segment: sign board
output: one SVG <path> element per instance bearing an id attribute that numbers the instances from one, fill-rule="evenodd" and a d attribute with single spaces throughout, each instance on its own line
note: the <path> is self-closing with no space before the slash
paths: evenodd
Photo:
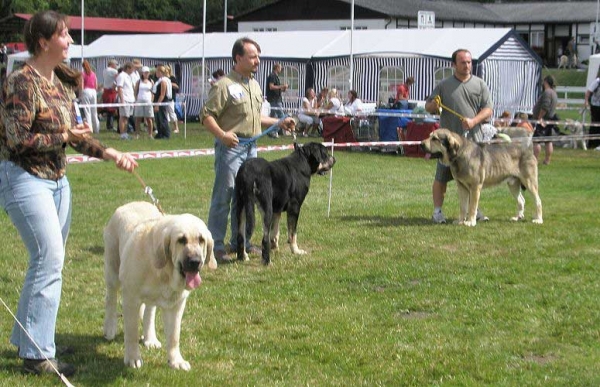
<path id="1" fill-rule="evenodd" d="M 428 29 L 435 28 L 435 12 L 431 11 L 418 11 L 418 29 Z"/>

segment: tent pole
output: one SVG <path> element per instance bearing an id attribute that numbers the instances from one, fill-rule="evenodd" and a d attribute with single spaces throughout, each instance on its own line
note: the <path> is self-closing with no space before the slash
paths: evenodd
<path id="1" fill-rule="evenodd" d="M 84 0 L 81 0 L 81 63 L 83 66 L 84 56 L 84 44 L 85 46 L 84 39 L 84 13 L 85 15 L 84 8 L 85 10 Z"/>
<path id="2" fill-rule="evenodd" d="M 205 73 L 206 75 L 205 64 L 205 45 L 206 23 L 206 4 L 207 4 L 206 0 L 203 0 L 203 16 L 202 31 L 203 29 L 202 36 L 202 63 L 201 86 L 201 105 L 203 108 L 204 102 L 205 86 L 206 78 Z"/>
<path id="3" fill-rule="evenodd" d="M 350 63 L 349 70 L 350 68 L 349 82 L 349 86 L 350 86 L 349 90 L 353 90 L 353 43 L 354 21 L 354 0 L 352 0 L 351 7 L 351 21 L 350 42 Z"/>
<path id="4" fill-rule="evenodd" d="M 224 28 L 223 32 L 227 32 L 227 0 L 224 0 Z"/>

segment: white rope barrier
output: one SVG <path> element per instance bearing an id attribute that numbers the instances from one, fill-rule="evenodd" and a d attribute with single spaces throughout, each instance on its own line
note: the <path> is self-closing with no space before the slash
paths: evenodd
<path id="1" fill-rule="evenodd" d="M 127 153 L 137 160 L 162 159 L 192 157 L 210 156 L 215 154 L 214 148 L 207 148 L 205 149 L 173 150 L 129 152 Z M 339 143 L 329 142 L 321 142 L 325 147 L 345 148 L 366 147 L 384 147 L 420 145 L 422 141 L 376 141 L 354 142 Z M 525 138 L 529 141 L 542 143 L 547 142 L 555 142 L 596 139 L 600 139 L 600 135 L 584 135 L 580 136 L 574 135 L 565 135 L 560 136 Z M 104 161 L 93 157 L 79 154 L 77 155 L 67 155 L 67 162 L 70 164 L 77 164 Z M 264 152 L 288 150 L 294 150 L 294 144 L 282 145 L 261 146 L 257 147 L 257 152 Z M 485 142 L 486 144 L 499 143 L 505 143 L 505 140 L 492 140 Z"/>
<path id="2" fill-rule="evenodd" d="M 439 121 L 440 117 L 439 115 L 405 112 L 373 111 L 362 113 L 360 112 L 354 115 L 345 113 L 338 113 L 332 114 L 327 110 L 320 109 L 312 111 L 314 113 L 323 116 L 349 117 L 357 119 L 366 119 L 370 117 L 390 117 L 416 119 L 423 119 Z M 539 124 L 556 125 L 571 125 L 576 122 L 578 122 L 586 127 L 600 127 L 600 122 L 583 122 L 576 120 L 569 121 L 565 120 L 524 120 L 516 118 L 503 119 L 499 118 L 493 118 L 492 122 L 502 121 L 502 122 L 510 124 L 514 123 L 518 124 L 524 122 L 528 122 L 533 125 Z M 300 111 L 300 109 L 285 108 L 278 107 L 270 109 L 274 110 L 281 111 L 289 115 L 297 115 Z M 584 114 L 584 110 L 580 109 L 580 114 Z M 401 110 L 399 109 L 388 109 L 391 110 Z"/>

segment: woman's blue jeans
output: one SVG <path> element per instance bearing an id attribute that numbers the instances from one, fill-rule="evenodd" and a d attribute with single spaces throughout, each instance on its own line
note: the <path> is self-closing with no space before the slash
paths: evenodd
<path id="1" fill-rule="evenodd" d="M 225 250 L 224 238 L 226 234 L 229 215 L 231 220 L 231 233 L 230 244 L 232 249 L 235 249 L 237 245 L 237 231 L 236 226 L 237 220 L 236 211 L 237 203 L 234 196 L 234 187 L 235 177 L 240 167 L 245 160 L 257 157 L 257 150 L 256 143 L 252 143 L 245 145 L 239 145 L 234 148 L 229 148 L 217 140 L 215 143 L 215 160 L 214 164 L 215 174 L 215 180 L 213 188 L 208 220 L 208 228 L 212 235 L 214 242 L 214 251 Z M 248 248 L 250 241 L 249 235 L 246 235 L 246 243 Z"/>
<path id="2" fill-rule="evenodd" d="M 17 229 L 29 254 L 29 263 L 20 297 L 16 316 L 40 349 L 41 353 L 18 324 L 14 325 L 10 341 L 19 348 L 20 358 L 34 359 L 55 358 L 55 331 L 57 315 L 61 298 L 62 272 L 65 254 L 65 248 L 71 220 L 71 193 L 69 183 L 66 176 L 57 181 L 41 179 L 32 175 L 10 161 L 0 161 L 0 203 Z"/>

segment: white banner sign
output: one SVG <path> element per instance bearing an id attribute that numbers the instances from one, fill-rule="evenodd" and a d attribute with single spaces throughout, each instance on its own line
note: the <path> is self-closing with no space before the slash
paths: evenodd
<path id="1" fill-rule="evenodd" d="M 418 11 L 418 29 L 426 29 L 435 28 L 435 12 L 429 11 Z"/>

